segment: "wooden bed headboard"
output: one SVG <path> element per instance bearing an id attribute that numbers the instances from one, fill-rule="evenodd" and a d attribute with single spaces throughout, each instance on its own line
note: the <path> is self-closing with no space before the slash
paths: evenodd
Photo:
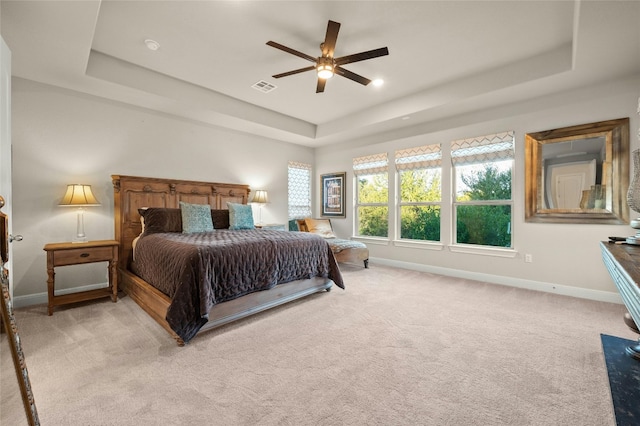
<path id="1" fill-rule="evenodd" d="M 114 205 L 115 237 L 119 244 L 119 267 L 126 270 L 132 258 L 132 242 L 141 232 L 140 216 L 137 209 L 145 207 L 179 208 L 179 201 L 197 204 L 209 204 L 212 209 L 227 209 L 227 202 L 247 204 L 250 191 L 249 185 L 154 178 L 117 175 L 111 175 L 114 189 Z"/>

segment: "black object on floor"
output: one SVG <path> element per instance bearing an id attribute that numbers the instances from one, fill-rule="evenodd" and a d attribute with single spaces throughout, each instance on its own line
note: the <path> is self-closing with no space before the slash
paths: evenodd
<path id="1" fill-rule="evenodd" d="M 640 425 L 640 361 L 631 357 L 626 351 L 627 346 L 638 345 L 637 341 L 629 340 L 609 335 L 601 334 L 602 345 L 605 358 L 616 421 L 617 426 L 635 426 Z"/>

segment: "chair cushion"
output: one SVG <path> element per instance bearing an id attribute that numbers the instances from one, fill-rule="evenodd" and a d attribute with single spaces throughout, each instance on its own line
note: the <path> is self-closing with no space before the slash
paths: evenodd
<path id="1" fill-rule="evenodd" d="M 308 232 L 305 221 L 305 219 L 297 219 L 296 222 L 298 230 L 302 232 Z"/>
<path id="2" fill-rule="evenodd" d="M 337 238 L 333 231 L 330 221 L 327 219 L 316 219 L 306 218 L 305 223 L 307 230 L 307 232 L 316 234 L 321 236 L 324 238 Z"/>

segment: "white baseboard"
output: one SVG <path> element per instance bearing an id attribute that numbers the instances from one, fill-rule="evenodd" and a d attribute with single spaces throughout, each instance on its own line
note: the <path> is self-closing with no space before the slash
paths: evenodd
<path id="1" fill-rule="evenodd" d="M 379 258 L 370 258 L 370 262 L 388 266 L 455 277 L 508 286 L 551 293 L 579 298 L 612 303 L 623 304 L 622 300 L 619 293 L 581 288 L 518 278 L 501 276 L 433 266 Z"/>
<path id="2" fill-rule="evenodd" d="M 13 307 L 18 308 L 41 304 L 48 304 L 48 294 L 45 292 L 23 296 L 14 296 L 13 301 Z M 56 295 L 61 295 L 84 291 L 99 289 L 108 287 L 108 281 L 103 283 L 99 283 L 68 289 L 62 289 L 56 290 Z"/>
<path id="3" fill-rule="evenodd" d="M 588 289 L 510 277 L 501 276 L 433 266 L 373 257 L 369 259 L 371 263 L 436 274 L 461 278 L 520 288 L 539 291 L 598 301 L 623 304 L 619 293 Z M 24 296 L 14 297 L 13 304 L 15 308 L 48 303 L 48 297 L 46 292 Z M 56 294 L 67 294 L 80 291 L 91 290 L 108 287 L 108 282 L 67 289 L 58 290 Z"/>

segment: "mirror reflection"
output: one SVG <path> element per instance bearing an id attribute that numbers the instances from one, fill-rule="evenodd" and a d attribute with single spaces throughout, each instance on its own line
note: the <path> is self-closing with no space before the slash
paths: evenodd
<path id="1" fill-rule="evenodd" d="M 629 182 L 629 118 L 623 118 L 526 134 L 525 141 L 525 221 L 533 222 L 623 224 L 628 223 L 629 209 L 626 203 L 626 194 Z"/>
<path id="2" fill-rule="evenodd" d="M 606 160 L 606 140 L 604 136 L 590 138 L 579 139 L 551 144 L 542 145 L 543 182 L 542 191 L 542 200 L 545 209 L 606 209 L 606 186 L 603 180 L 603 170 Z"/>

